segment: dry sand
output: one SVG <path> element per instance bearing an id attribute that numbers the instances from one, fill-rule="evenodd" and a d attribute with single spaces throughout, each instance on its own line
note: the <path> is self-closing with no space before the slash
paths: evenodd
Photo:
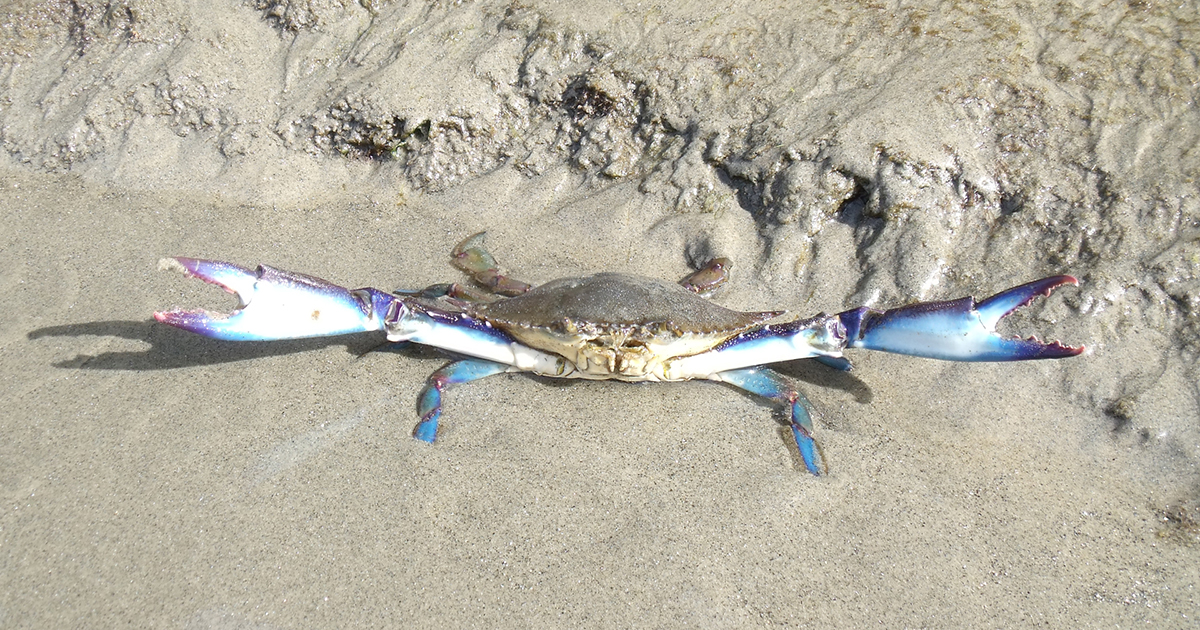
<path id="1" fill-rule="evenodd" d="M 1200 610 L 1200 404 L 1195 363 L 1200 347 L 1200 218 L 1195 10 L 1152 3 L 868 6 L 842 2 L 804 10 L 746 1 L 719 8 L 631 3 L 423 4 L 266 2 L 15 3 L 0 28 L 0 314 L 0 626 L 217 628 L 634 626 L 1033 627 L 1189 627 Z M 173 306 L 229 308 L 231 300 L 211 287 L 155 270 L 160 256 L 185 255 L 276 265 L 350 285 L 409 289 L 460 278 L 446 257 L 457 240 L 484 228 L 501 263 L 532 283 L 605 269 L 675 279 L 712 254 L 733 257 L 735 278 L 717 300 L 739 310 L 783 308 L 802 314 L 989 293 L 1043 275 L 1069 272 L 1083 280 L 1016 317 L 1009 330 L 1087 344 L 1089 354 L 1065 361 L 965 365 L 859 351 L 849 375 L 805 362 L 780 366 L 821 409 L 816 428 L 832 473 L 817 479 L 804 472 L 773 409 L 716 383 L 638 385 L 499 376 L 451 389 L 436 445 L 411 440 L 417 391 L 445 358 L 425 349 L 375 352 L 375 336 L 254 344 L 215 342 L 153 323 L 149 313 Z"/>

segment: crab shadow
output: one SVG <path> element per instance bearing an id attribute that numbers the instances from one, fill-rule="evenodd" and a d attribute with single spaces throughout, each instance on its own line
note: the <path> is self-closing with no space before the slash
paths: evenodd
<path id="1" fill-rule="evenodd" d="M 348 353 L 358 357 L 374 351 L 396 352 L 403 355 L 417 357 L 445 356 L 440 352 L 417 345 L 388 343 L 380 333 L 371 332 L 340 336 L 253 343 L 220 340 L 204 337 L 150 320 L 142 321 L 100 321 L 44 327 L 29 332 L 26 336 L 31 340 L 56 337 L 112 337 L 142 342 L 150 345 L 146 350 L 104 352 L 96 354 L 79 354 L 72 358 L 52 363 L 54 367 L 70 369 L 119 370 L 163 370 L 238 362 L 247 360 L 307 352 L 331 346 L 344 346 Z M 798 382 L 819 388 L 836 389 L 851 393 L 857 403 L 868 404 L 872 398 L 870 387 L 851 373 L 830 368 L 814 361 L 798 360 L 771 366 L 777 371 Z M 575 383 L 571 380 L 538 378 L 547 384 L 566 387 Z"/>
<path id="2" fill-rule="evenodd" d="M 144 321 L 102 321 L 44 327 L 29 332 L 26 336 L 31 340 L 50 338 L 115 337 L 149 344 L 145 350 L 103 352 L 96 354 L 78 354 L 73 358 L 51 363 L 55 368 L 130 371 L 153 371 L 222 364 L 311 351 L 332 346 L 344 346 L 349 354 L 359 357 L 375 351 L 393 352 L 413 358 L 428 358 L 446 355 L 441 352 L 413 344 L 388 343 L 380 333 L 364 333 L 342 336 L 254 343 L 214 340 L 148 320 Z M 856 402 L 867 405 L 872 399 L 871 391 L 865 383 L 848 372 L 836 370 L 813 361 L 801 360 L 773 365 L 773 369 L 796 381 L 801 391 L 817 388 L 842 390 L 853 395 Z M 765 406 L 772 407 L 780 440 L 791 453 L 796 467 L 801 470 L 805 467 L 790 435 L 786 410 L 766 400 L 751 395 Z M 809 397 L 815 421 L 823 425 L 835 427 L 839 424 L 820 402 L 820 396 Z M 567 387 L 577 384 L 576 380 L 547 378 L 529 374 L 522 374 L 553 387 Z M 731 395 L 745 392 L 728 386 Z M 633 387 L 648 383 L 631 383 Z"/>
<path id="3" fill-rule="evenodd" d="M 868 385 L 848 370 L 841 370 L 824 365 L 815 360 L 807 359 L 801 359 L 771 366 L 772 369 L 804 385 L 813 386 L 810 388 L 800 387 L 806 390 L 814 388 L 840 390 L 853 395 L 855 402 L 861 404 L 868 404 L 872 402 L 873 396 L 872 392 Z"/>
<path id="4" fill-rule="evenodd" d="M 29 340 L 58 337 L 112 337 L 147 343 L 149 348 L 142 350 L 101 352 L 96 354 L 77 354 L 72 358 L 52 363 L 54 367 L 65 369 L 136 371 L 152 371 L 231 363 L 261 358 L 308 352 L 332 346 L 344 346 L 349 354 L 358 357 L 377 351 L 393 352 L 413 358 L 447 357 L 445 353 L 418 345 L 390 343 L 379 333 L 363 333 L 340 336 L 254 343 L 218 340 L 204 337 L 150 320 L 142 321 L 102 321 L 44 327 L 26 333 Z M 848 372 L 833 369 L 810 360 L 799 360 L 770 366 L 798 383 L 798 390 L 808 392 L 815 389 L 834 389 L 850 393 L 858 404 L 869 404 L 872 398 L 871 390 L 865 383 Z M 526 374 L 551 387 L 570 387 L 578 382 L 572 379 L 553 379 Z M 832 423 L 818 396 L 808 396 L 817 419 Z M 782 409 L 775 409 L 781 425 L 789 423 Z M 763 405 L 779 407 L 761 398 Z M 746 393 L 731 387 L 730 391 Z"/>
<path id="5" fill-rule="evenodd" d="M 332 346 L 345 346 L 348 353 L 358 356 L 389 345 L 380 333 L 364 333 L 344 336 L 278 341 L 267 343 L 250 343 L 218 340 L 204 337 L 149 320 L 145 321 L 102 321 L 44 327 L 29 332 L 26 336 L 31 340 L 55 337 L 113 337 L 148 343 L 150 348 L 143 350 L 103 352 L 96 354 L 78 354 L 72 358 L 52 363 L 53 367 L 69 369 L 151 371 L 220 364 L 305 352 Z M 403 348 L 402 352 L 420 356 L 423 351 Z"/>

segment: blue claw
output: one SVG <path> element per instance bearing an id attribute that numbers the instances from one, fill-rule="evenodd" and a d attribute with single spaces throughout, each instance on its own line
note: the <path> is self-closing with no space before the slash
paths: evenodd
<path id="1" fill-rule="evenodd" d="M 413 437 L 424 442 L 431 443 L 435 440 L 442 408 L 441 395 L 447 385 L 468 382 L 506 371 L 510 366 L 494 362 L 478 359 L 466 359 L 451 363 L 431 374 L 418 398 L 418 414 L 422 417 L 413 431 Z"/>
<path id="2" fill-rule="evenodd" d="M 171 269 L 219 286 L 238 297 L 239 307 L 227 315 L 198 310 L 177 310 L 155 313 L 153 317 L 160 322 L 212 338 L 241 341 L 290 339 L 336 335 L 383 330 L 384 320 L 392 307 L 400 304 L 392 295 L 373 289 L 350 290 L 311 276 L 285 271 L 262 265 L 254 271 L 226 262 L 179 257 L 161 259 L 159 269 Z"/>
<path id="3" fill-rule="evenodd" d="M 847 346 L 946 360 L 967 361 L 1009 361 L 1060 358 L 1081 354 L 1086 348 L 1066 346 L 1057 341 L 1042 342 L 1033 337 L 1026 339 L 1004 337 L 994 331 L 1001 319 L 1041 295 L 1047 296 L 1055 289 L 1066 284 L 1077 285 L 1077 279 L 1064 275 L 1041 279 L 1003 291 L 976 304 L 972 297 L 940 302 L 919 303 L 880 312 L 864 307 L 844 312 L 838 315 L 846 329 Z"/>

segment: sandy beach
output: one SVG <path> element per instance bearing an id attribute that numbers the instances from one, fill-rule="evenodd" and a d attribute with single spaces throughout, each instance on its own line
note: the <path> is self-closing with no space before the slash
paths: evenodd
<path id="1" fill-rule="evenodd" d="M 867 6 L 841 2 L 804 9 L 747 1 L 715 10 L 695 3 L 346 3 L 332 1 L 15 3 L 0 30 L 0 627 L 170 627 L 203 628 L 420 627 L 1191 627 L 1200 608 L 1200 389 L 1200 213 L 1195 15 L 1157 3 Z M 410 289 L 465 279 L 448 261 L 454 244 L 481 229 L 504 268 L 533 284 L 606 270 L 676 280 L 715 255 L 733 259 L 732 279 L 713 300 L 736 310 L 783 309 L 801 315 L 989 294 L 1043 276 L 1068 273 L 1081 280 L 1007 319 L 1002 332 L 1087 345 L 1084 356 L 1055 361 L 970 365 L 856 350 L 849 374 L 806 360 L 775 366 L 811 398 L 829 475 L 807 474 L 778 410 L 719 383 L 569 382 L 505 374 L 450 388 L 436 443 L 412 440 L 418 391 L 447 357 L 427 348 L 382 349 L 379 335 L 257 343 L 216 342 L 153 322 L 151 313 L 180 306 L 230 310 L 235 300 L 211 286 L 157 269 L 162 256 L 192 256 L 295 270 L 351 287 Z"/>

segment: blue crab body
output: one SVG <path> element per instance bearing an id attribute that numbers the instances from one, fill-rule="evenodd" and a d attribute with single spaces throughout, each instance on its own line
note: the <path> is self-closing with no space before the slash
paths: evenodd
<path id="1" fill-rule="evenodd" d="M 846 348 L 862 348 L 955 361 L 1005 361 L 1070 357 L 1084 349 L 1030 339 L 1005 338 L 994 331 L 1000 318 L 1065 284 L 1077 283 L 1071 276 L 1055 276 L 1011 288 L 976 304 L 972 298 L 916 304 L 882 311 L 862 307 L 834 315 L 790 320 L 783 311 L 741 313 L 712 304 L 700 295 L 724 280 L 729 261 L 720 259 L 678 283 L 614 273 L 556 280 L 535 288 L 502 274 L 477 234 L 463 241 L 453 252 L 453 261 L 492 293 L 482 294 L 457 284 L 433 286 L 418 292 L 389 292 L 368 288 L 350 290 L 317 278 L 262 266 L 253 271 L 229 263 L 187 258 L 165 258 L 160 265 L 215 284 L 238 296 L 241 305 L 230 315 L 182 310 L 154 313 L 158 321 L 214 338 L 259 341 L 380 331 L 390 340 L 420 343 L 464 356 L 432 374 L 418 400 L 419 420 L 413 436 L 429 443 L 435 440 L 445 387 L 503 372 L 530 372 L 548 377 L 649 381 L 716 380 L 785 405 L 799 454 L 809 472 L 820 475 L 826 466 L 814 440 L 807 400 L 781 376 L 763 365 L 811 357 L 847 370 L 850 363 L 841 355 Z"/>
<path id="2" fill-rule="evenodd" d="M 744 313 L 726 309 L 701 298 L 679 284 L 625 274 L 603 273 L 592 276 L 554 280 L 517 297 L 471 306 L 470 313 L 507 333 L 524 345 L 564 357 L 573 369 L 563 376 L 632 381 L 661 381 L 684 380 L 694 375 L 672 374 L 671 365 L 676 358 L 706 352 L 733 336 L 756 327 L 781 314 L 781 312 Z"/>

